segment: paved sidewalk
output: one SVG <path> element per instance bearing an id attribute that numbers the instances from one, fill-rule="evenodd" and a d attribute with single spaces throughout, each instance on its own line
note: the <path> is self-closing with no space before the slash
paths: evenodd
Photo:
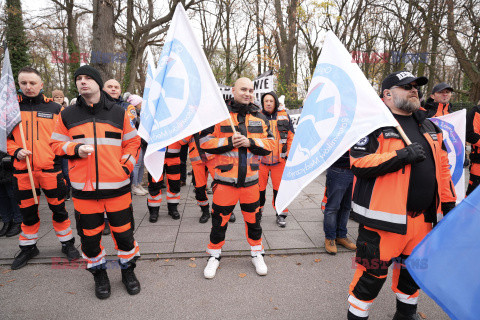
<path id="1" fill-rule="evenodd" d="M 211 226 L 211 220 L 204 224 L 198 222 L 201 212 L 194 197 L 194 188 L 188 176 L 187 186 L 182 187 L 179 208 L 181 215 L 181 220 L 174 220 L 168 215 L 165 197 L 165 189 L 158 222 L 153 224 L 148 221 L 148 211 L 146 201 L 146 196 L 133 196 L 133 202 L 135 222 L 135 238 L 139 245 L 142 258 L 150 258 L 201 257 L 206 256 L 205 250 L 209 241 L 209 233 Z M 320 208 L 325 186 L 325 175 L 323 174 L 305 188 L 289 207 L 290 212 L 287 218 L 287 228 L 279 228 L 275 221 L 275 213 L 271 205 L 273 195 L 271 185 L 267 189 L 267 201 L 262 222 L 264 245 L 267 254 L 315 253 L 324 252 L 323 214 Z M 53 257 L 64 257 L 60 252 L 60 245 L 55 235 L 51 221 L 51 214 L 45 199 L 42 195 L 40 199 L 40 209 L 41 223 L 39 234 L 38 247 L 41 254 L 28 263 L 49 263 Z M 245 227 L 239 205 L 234 210 L 238 221 L 229 224 L 226 236 L 226 242 L 221 253 L 225 256 L 250 255 L 250 248 L 245 237 Z M 17 237 L 11 238 L 2 237 L 0 241 L 0 264 L 10 264 L 14 256 L 19 250 Z M 107 255 L 113 258 L 116 254 L 111 236 L 103 236 L 102 243 L 106 249 Z M 356 240 L 358 224 L 350 220 L 348 225 L 349 235 L 352 239 Z M 66 201 L 67 209 L 74 224 L 72 201 Z M 76 246 L 81 245 L 75 230 Z M 213 195 L 209 195 L 210 203 Z M 347 250 L 339 247 L 340 251 Z"/>

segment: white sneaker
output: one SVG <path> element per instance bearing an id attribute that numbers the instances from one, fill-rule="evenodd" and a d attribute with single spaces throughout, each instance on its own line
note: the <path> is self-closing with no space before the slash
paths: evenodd
<path id="1" fill-rule="evenodd" d="M 259 254 L 257 256 L 253 257 L 252 258 L 252 262 L 255 267 L 257 274 L 262 276 L 267 275 L 268 269 L 264 261 L 263 255 Z"/>
<path id="2" fill-rule="evenodd" d="M 144 195 L 148 194 L 148 190 L 145 189 L 142 185 L 138 185 L 138 189 L 144 193 Z"/>
<path id="3" fill-rule="evenodd" d="M 211 279 L 215 277 L 217 268 L 219 267 L 219 259 L 216 258 L 212 256 L 208 259 L 208 262 L 204 270 L 204 277 L 207 279 Z"/>
<path id="4" fill-rule="evenodd" d="M 141 196 L 147 194 L 141 190 L 137 185 L 132 185 L 132 193 L 136 195 L 140 195 Z"/>

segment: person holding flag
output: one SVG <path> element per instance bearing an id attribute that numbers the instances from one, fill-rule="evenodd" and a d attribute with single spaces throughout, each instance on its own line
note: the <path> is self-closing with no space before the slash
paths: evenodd
<path id="1" fill-rule="evenodd" d="M 123 282 L 129 294 L 133 295 L 140 293 L 140 284 L 134 273 L 135 262 L 139 255 L 139 248 L 133 236 L 134 225 L 131 192 L 130 175 L 139 156 L 140 138 L 125 109 L 109 99 L 101 89 L 103 84 L 100 74 L 95 68 L 85 65 L 76 70 L 74 76 L 77 88 L 80 94 L 75 105 L 62 110 L 49 144 L 56 156 L 67 156 L 70 161 L 70 177 L 73 191 L 72 195 L 76 216 L 78 233 L 81 238 L 83 256 L 87 261 L 87 270 L 93 274 L 95 283 L 95 293 L 98 299 L 107 299 L 110 295 L 110 284 L 106 270 L 105 250 L 101 244 L 102 232 L 105 226 L 104 213 L 106 212 L 111 228 L 112 235 L 119 258 Z"/>
<path id="2" fill-rule="evenodd" d="M 260 166 L 259 175 L 260 199 L 260 211 L 262 214 L 266 199 L 266 190 L 269 175 L 271 175 L 273 190 L 273 206 L 275 209 L 275 203 L 280 183 L 285 166 L 285 162 L 288 156 L 293 139 L 294 133 L 293 125 L 284 107 L 280 109 L 280 104 L 277 96 L 273 91 L 263 95 L 261 99 L 262 108 L 262 112 L 269 122 L 270 127 L 275 139 L 274 147 L 271 153 L 267 156 L 262 157 Z M 278 226 L 284 228 L 286 225 L 286 218 L 289 210 L 285 208 L 281 214 L 276 213 L 276 222 Z"/>
<path id="3" fill-rule="evenodd" d="M 470 109 L 467 114 L 466 129 L 466 141 L 470 143 L 472 147 L 472 150 L 470 154 L 470 176 L 468 185 L 466 193 L 467 197 L 480 183 L 480 100 L 477 106 Z"/>
<path id="4" fill-rule="evenodd" d="M 40 223 L 38 207 L 33 195 L 27 165 L 27 155 L 30 162 L 36 194 L 40 195 L 40 187 L 45 194 L 49 207 L 53 214 L 52 220 L 56 235 L 62 245 L 62 251 L 67 257 L 69 261 L 77 259 L 81 256 L 74 245 L 75 239 L 72 234 L 71 223 L 65 208 L 65 197 L 67 189 L 61 167 L 61 158 L 53 153 L 49 145 L 49 141 L 59 114 L 61 110 L 61 106 L 42 94 L 43 83 L 39 73 L 35 68 L 25 67 L 19 71 L 18 78 L 21 93 L 18 97 L 22 119 L 23 134 L 26 142 L 24 147 L 20 126 L 15 127 L 7 140 L 7 146 L 8 152 L 14 160 L 14 184 L 15 194 L 23 217 L 22 232 L 19 237 L 21 251 L 15 258 L 11 266 L 12 270 L 20 269 L 25 266 L 30 259 L 38 255 L 39 251 L 36 245 Z"/>
<path id="5" fill-rule="evenodd" d="M 212 212 L 212 227 L 207 252 L 211 255 L 204 270 L 204 276 L 208 279 L 213 278 L 219 265 L 221 254 L 221 249 L 225 242 L 225 236 L 230 216 L 236 205 L 239 201 L 247 231 L 247 240 L 251 247 L 252 261 L 259 275 L 266 275 L 268 270 L 263 258 L 264 250 L 262 243 L 262 229 L 260 223 L 258 174 L 260 157 L 270 154 L 275 142 L 267 119 L 252 102 L 254 92 L 252 80 L 245 78 L 239 78 L 232 89 L 233 97 L 227 104 L 230 112 L 231 120 L 225 120 L 215 125 L 214 132 L 207 136 L 207 140 L 200 145 L 205 152 L 215 155 L 215 173 Z"/>
<path id="6" fill-rule="evenodd" d="M 382 82 L 382 91 L 384 101 L 407 136 L 413 143 L 403 141 L 397 129 L 393 127 L 381 127 L 359 141 L 350 150 L 351 168 L 356 178 L 353 189 L 352 217 L 360 223 L 356 255 L 357 268 L 350 286 L 348 319 L 367 319 L 372 304 L 386 280 L 389 266 L 394 262 L 392 288 L 397 298 L 395 319 L 418 319 L 416 314 L 419 288 L 405 267 L 405 260 L 411 253 L 413 249 L 432 229 L 432 223 L 436 224 L 442 213 L 446 214 L 455 204 L 456 196 L 450 173 L 447 153 L 443 140 L 441 129 L 419 112 L 420 104 L 418 96 L 419 86 L 425 85 L 429 80 L 425 77 L 416 77 L 406 70 L 389 74 Z"/>

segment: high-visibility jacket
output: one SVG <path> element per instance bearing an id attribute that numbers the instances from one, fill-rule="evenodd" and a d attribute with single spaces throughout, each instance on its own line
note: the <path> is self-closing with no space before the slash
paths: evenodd
<path id="1" fill-rule="evenodd" d="M 471 143 L 472 149 L 470 155 L 470 159 L 473 164 L 480 164 L 480 104 L 470 109 L 467 114 L 466 127 L 466 141 Z M 475 170 L 470 171 L 478 171 L 472 173 L 476 175 L 480 175 L 480 170 L 479 172 L 476 167 Z"/>
<path id="2" fill-rule="evenodd" d="M 278 110 L 280 111 L 275 111 L 271 114 L 269 114 L 264 110 L 263 113 L 269 122 L 271 131 L 272 131 L 275 140 L 274 147 L 271 153 L 267 156 L 262 157 L 261 162 L 262 164 L 273 165 L 279 163 L 282 159 L 286 159 L 288 155 L 293 139 L 294 133 L 292 124 L 288 115 L 285 110 Z"/>
<path id="3" fill-rule="evenodd" d="M 192 164 L 195 164 L 201 162 L 206 162 L 216 157 L 212 154 L 206 153 L 201 147 L 202 143 L 208 140 L 207 135 L 214 132 L 214 126 L 206 129 L 187 137 L 181 139 L 182 144 L 188 144 L 189 152 L 189 157 Z"/>
<path id="4" fill-rule="evenodd" d="M 397 130 L 393 127 L 384 127 L 376 130 L 361 140 L 350 149 L 351 163 L 352 170 L 355 175 L 352 203 L 352 216 L 356 221 L 369 227 L 405 235 L 407 228 L 407 202 L 411 168 L 411 164 L 405 164 L 404 160 L 398 156 L 396 150 L 400 150 L 406 146 Z M 425 222 L 437 223 L 442 217 L 441 202 L 456 202 L 456 195 L 450 172 L 447 153 L 443 140 L 442 131 L 428 119 L 423 119 L 414 115 L 419 124 L 420 130 L 430 145 L 434 159 L 436 180 L 436 200 L 434 206 L 425 212 Z"/>
<path id="5" fill-rule="evenodd" d="M 449 114 L 452 112 L 452 106 L 450 103 L 444 104 L 436 102 L 431 98 L 428 98 L 424 107 L 426 110 L 426 117 L 429 118 L 433 117 L 437 117 Z"/>
<path id="6" fill-rule="evenodd" d="M 272 132 L 271 134 L 268 121 L 255 104 L 243 105 L 236 103 L 232 100 L 226 102 L 230 112 L 230 116 L 234 124 L 236 130 L 249 139 L 251 146 L 248 148 L 243 147 L 234 149 L 232 140 L 233 132 L 229 120 L 225 120 L 215 125 L 214 132 L 207 136 L 207 140 L 200 145 L 208 153 L 215 154 L 215 175 L 214 179 L 216 183 L 238 187 L 248 187 L 258 183 L 259 157 L 269 155 L 275 143 Z"/>
<path id="7" fill-rule="evenodd" d="M 32 156 L 29 157 L 32 170 L 61 170 L 61 159 L 55 155 L 49 145 L 49 141 L 59 114 L 61 110 L 61 106 L 49 98 L 46 98 L 42 93 L 37 96 L 32 98 L 19 94 L 18 99 L 21 113 L 22 123 L 27 149 L 32 152 Z M 23 147 L 20 131 L 20 126 L 16 126 L 7 140 L 7 152 L 14 157 L 14 166 L 17 171 L 22 171 L 27 170 L 26 160 L 19 161 L 16 157 L 18 153 Z"/>
<path id="8" fill-rule="evenodd" d="M 112 101 L 108 100 L 102 91 L 100 102 L 91 106 L 87 105 L 83 97 L 79 97 L 76 104 L 67 108 L 62 111 L 50 141 L 51 146 L 55 154 L 61 156 L 66 155 L 69 159 L 69 174 L 74 197 L 81 199 L 103 199 L 117 197 L 130 192 L 130 175 L 138 158 L 140 143 L 140 138 L 131 123 L 126 110 Z M 94 158 L 94 166 L 91 170 L 92 174 L 91 180 L 95 191 L 82 191 L 85 185 L 88 163 L 87 158 L 79 158 L 78 149 L 83 144 L 93 145 L 95 150 L 93 154 Z"/>

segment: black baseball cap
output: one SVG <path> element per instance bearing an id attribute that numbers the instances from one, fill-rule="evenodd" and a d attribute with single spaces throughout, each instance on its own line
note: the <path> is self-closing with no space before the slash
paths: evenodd
<path id="1" fill-rule="evenodd" d="M 382 94 L 385 89 L 389 89 L 395 86 L 403 85 L 411 83 L 416 82 L 418 86 L 422 86 L 428 83 L 428 78 L 423 76 L 419 77 L 416 77 L 411 73 L 407 71 L 398 71 L 388 75 L 382 82 Z"/>
<path id="2" fill-rule="evenodd" d="M 432 94 L 436 93 L 437 92 L 441 91 L 445 89 L 447 89 L 453 92 L 454 90 L 451 86 L 444 82 L 443 82 L 434 86 L 432 90 Z"/>

